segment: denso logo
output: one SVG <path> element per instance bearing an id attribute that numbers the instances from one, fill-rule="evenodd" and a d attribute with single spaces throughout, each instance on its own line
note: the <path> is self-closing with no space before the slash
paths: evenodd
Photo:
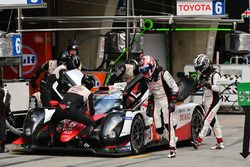
<path id="1" fill-rule="evenodd" d="M 178 5 L 180 11 L 194 11 L 198 12 L 203 11 L 212 11 L 212 9 L 211 5 L 207 4 L 188 4 L 184 5 L 180 4 L 181 5 Z"/>

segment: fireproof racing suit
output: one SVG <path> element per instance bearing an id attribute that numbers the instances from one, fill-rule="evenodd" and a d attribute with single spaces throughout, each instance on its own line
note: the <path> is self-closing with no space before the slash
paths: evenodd
<path id="1" fill-rule="evenodd" d="M 176 148 L 176 144 L 175 131 L 173 127 L 173 116 L 171 113 L 169 104 L 171 103 L 171 100 L 175 100 L 178 94 L 179 89 L 176 83 L 171 75 L 168 71 L 164 71 L 158 67 L 154 72 L 152 76 L 152 78 L 148 83 L 149 88 L 154 98 L 154 111 L 153 116 L 156 127 L 156 129 L 157 133 L 161 134 L 164 138 L 168 139 L 170 148 Z M 168 135 L 167 137 L 167 133 L 164 133 L 165 128 L 169 131 Z M 162 112 L 162 116 L 163 120 L 161 120 L 161 114 Z M 164 125 L 161 125 L 163 121 Z"/>
<path id="2" fill-rule="evenodd" d="M 220 125 L 217 116 L 217 112 L 219 109 L 221 101 L 220 96 L 220 90 L 218 84 L 219 79 L 220 81 L 220 74 L 217 72 L 212 68 L 206 77 L 201 77 L 201 85 L 203 89 L 204 94 L 203 95 L 203 101 L 204 107 L 206 112 L 204 120 L 204 125 L 196 140 L 199 143 L 201 143 L 203 139 L 206 135 L 211 125 L 212 128 L 215 136 L 217 140 L 217 144 L 223 142 L 222 133 Z"/>
<path id="3" fill-rule="evenodd" d="M 90 90 L 88 90 L 85 86 L 81 85 L 79 86 L 75 86 L 71 87 L 65 95 L 63 99 L 60 103 L 52 117 L 49 126 L 49 131 L 52 136 L 55 132 L 55 128 L 62 120 L 67 119 L 81 123 L 87 125 L 87 130 L 90 130 L 91 126 L 93 126 L 93 120 L 83 111 L 89 111 L 90 115 L 94 115 L 95 111 L 93 107 L 93 95 Z"/>

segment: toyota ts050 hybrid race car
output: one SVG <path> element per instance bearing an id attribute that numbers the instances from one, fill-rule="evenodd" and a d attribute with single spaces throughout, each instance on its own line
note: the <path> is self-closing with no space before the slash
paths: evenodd
<path id="1" fill-rule="evenodd" d="M 82 131 L 85 129 L 85 125 L 69 120 L 64 120 L 58 126 L 53 149 L 69 149 L 73 149 L 102 154 L 113 154 L 117 155 L 134 153 L 136 154 L 140 153 L 145 149 L 152 146 L 168 144 L 167 139 L 161 138 L 156 132 L 153 120 L 152 113 L 153 108 L 149 101 L 149 91 L 144 77 L 138 75 L 124 87 L 123 84 L 118 84 L 106 87 L 100 87 L 99 90 L 94 93 L 94 100 L 95 114 L 93 117 L 96 123 L 93 132 L 89 135 L 82 135 Z M 199 131 L 201 129 L 204 112 L 203 108 L 199 105 L 194 103 L 185 103 L 181 102 L 188 96 L 193 84 L 188 78 L 182 78 L 178 83 L 180 90 L 178 98 L 179 99 L 174 113 L 174 125 L 179 142 L 180 141 L 192 140 L 196 138 Z M 35 109 L 30 109 L 25 119 L 23 127 L 23 136 L 12 143 L 17 144 L 21 144 L 26 151 L 33 151 L 46 148 L 47 149 L 52 149 L 51 147 L 48 147 L 48 132 L 47 125 L 51 117 L 55 111 L 55 108 L 33 108 Z M 75 76 L 70 79 L 75 78 Z"/>

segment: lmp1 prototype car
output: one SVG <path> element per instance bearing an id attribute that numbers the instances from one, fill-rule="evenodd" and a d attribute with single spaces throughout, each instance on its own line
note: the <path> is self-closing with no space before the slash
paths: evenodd
<path id="1" fill-rule="evenodd" d="M 125 86 L 118 84 L 106 87 L 100 87 L 99 90 L 94 93 L 94 106 L 96 111 L 93 117 L 95 121 L 95 126 L 93 132 L 89 135 L 81 133 L 85 128 L 85 125 L 69 120 L 62 121 L 57 128 L 57 133 L 53 148 L 62 149 L 73 149 L 102 154 L 117 154 L 115 155 L 135 153 L 136 154 L 143 152 L 148 147 L 167 144 L 167 139 L 161 138 L 156 132 L 152 115 L 152 107 L 149 102 L 149 91 L 144 77 L 143 78 L 140 74 Z M 202 126 L 204 111 L 200 105 L 193 103 L 188 103 L 180 102 L 189 94 L 186 92 L 190 92 L 190 87 L 193 83 L 186 78 L 182 78 L 178 83 L 180 88 L 179 99 L 174 113 L 176 135 L 179 141 L 193 140 L 197 135 Z M 22 144 L 25 150 L 32 151 L 39 149 L 51 149 L 48 145 L 48 133 L 47 125 L 51 117 L 55 111 L 55 108 L 39 108 L 35 109 L 31 109 L 26 116 L 23 127 L 23 136 L 12 143 L 17 144 Z"/>

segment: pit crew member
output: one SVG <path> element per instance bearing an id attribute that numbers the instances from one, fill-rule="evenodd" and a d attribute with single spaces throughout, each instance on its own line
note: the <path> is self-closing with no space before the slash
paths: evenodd
<path id="1" fill-rule="evenodd" d="M 90 90 L 94 87 L 95 83 L 95 80 L 93 76 L 86 74 L 85 74 L 82 79 L 82 85 L 79 86 L 75 86 L 71 87 L 65 95 L 63 99 L 58 106 L 54 114 L 53 115 L 49 124 L 49 136 L 50 138 L 49 142 L 49 146 L 52 146 L 54 143 L 55 128 L 60 122 L 61 121 L 65 119 L 70 119 L 70 120 L 85 124 L 87 126 L 85 130 L 86 133 L 89 134 L 93 131 L 94 122 L 90 116 L 86 115 L 87 114 L 83 111 L 89 111 L 90 115 L 93 116 L 95 112 L 93 105 L 93 95 L 91 91 Z"/>
<path id="2" fill-rule="evenodd" d="M 1 86 L 0 88 L 0 153 L 4 153 L 6 149 L 5 147 L 6 137 L 6 126 L 5 119 L 9 116 L 10 112 L 10 97 L 11 99 L 10 95 L 7 90 L 2 88 Z"/>
<path id="3" fill-rule="evenodd" d="M 147 83 L 151 92 L 153 96 L 154 104 L 154 111 L 153 115 L 154 121 L 156 128 L 157 133 L 161 135 L 163 137 L 167 139 L 168 136 L 168 139 L 170 148 L 170 152 L 168 156 L 168 158 L 172 158 L 176 157 L 176 144 L 175 131 L 173 127 L 173 117 L 172 113 L 175 109 L 175 104 L 179 89 L 176 83 L 171 75 L 168 71 L 166 71 L 160 66 L 158 64 L 153 57 L 148 55 L 145 55 L 141 57 L 141 61 L 139 63 L 139 71 L 143 74 L 146 79 L 147 77 Z M 167 129 L 168 131 L 168 135 L 163 131 Z M 161 113 L 163 117 L 161 119 Z M 161 125 L 163 121 L 164 125 Z"/>
<path id="4" fill-rule="evenodd" d="M 39 77 L 42 74 L 40 73 L 46 72 L 45 77 L 45 79 L 47 75 L 52 74 L 52 73 L 56 68 L 62 64 L 66 63 L 68 58 L 68 56 L 78 56 L 79 48 L 76 44 L 70 43 L 67 48 L 66 50 L 59 54 L 59 56 L 54 60 L 50 60 L 39 67 L 34 74 L 31 80 L 31 85 L 33 89 L 36 89 L 37 87 L 36 81 Z"/>
<path id="5" fill-rule="evenodd" d="M 203 90 L 204 94 L 203 95 L 203 102 L 206 113 L 205 115 L 203 128 L 202 129 L 195 141 L 192 142 L 193 147 L 197 150 L 199 146 L 202 142 L 208 131 L 211 125 L 212 128 L 217 141 L 217 143 L 215 146 L 211 147 L 212 150 L 219 149 L 224 149 L 224 145 L 221 128 L 219 122 L 217 115 L 218 109 L 219 111 L 221 101 L 220 96 L 220 89 L 218 83 L 221 77 L 219 72 L 217 72 L 215 68 L 212 65 L 207 55 L 203 54 L 199 54 L 194 60 L 194 67 L 199 76 L 199 80 L 200 82 L 199 87 L 204 89 Z"/>
<path id="6" fill-rule="evenodd" d="M 50 60 L 39 67 L 36 71 L 31 79 L 31 85 L 34 90 L 36 90 L 38 87 L 36 83 L 36 81 L 44 71 L 45 73 L 44 80 L 43 78 L 40 82 L 40 91 L 35 92 L 32 96 L 30 100 L 30 108 L 43 107 L 44 105 L 41 99 L 41 90 L 43 89 L 44 83 L 47 83 L 51 81 L 48 78 L 54 71 L 57 67 L 65 63 L 66 67 L 68 63 L 72 63 L 69 61 L 73 61 L 77 59 L 80 61 L 79 56 L 78 58 L 79 49 L 78 45 L 77 45 L 73 43 L 69 43 L 67 49 L 60 53 L 57 59 L 55 60 Z M 80 64 L 77 68 L 81 69 L 82 68 Z M 74 56 L 72 59 L 71 56 Z"/>
<path id="7" fill-rule="evenodd" d="M 58 96 L 53 89 L 53 84 L 57 81 L 59 85 L 58 86 L 58 90 L 62 96 L 64 94 L 68 91 L 69 88 L 67 79 L 65 79 L 64 74 L 65 72 L 69 70 L 76 69 L 80 66 L 80 59 L 76 56 L 67 56 L 66 63 L 59 66 L 53 71 L 51 75 L 50 74 L 42 84 L 41 82 L 41 100 L 43 107 L 49 107 L 51 106 L 50 101 L 53 100 L 61 101 L 60 97 L 58 97 Z"/>

